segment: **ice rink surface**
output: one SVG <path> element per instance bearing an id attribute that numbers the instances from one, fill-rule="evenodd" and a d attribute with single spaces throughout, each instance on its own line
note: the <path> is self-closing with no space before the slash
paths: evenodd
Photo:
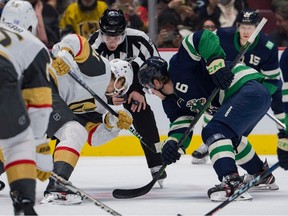
<path id="1" fill-rule="evenodd" d="M 191 165 L 191 155 L 185 155 L 175 164 L 168 166 L 166 169 L 168 176 L 164 183 L 164 188 L 160 189 L 157 183 L 149 193 L 141 197 L 130 199 L 121 200 L 113 198 L 112 191 L 117 188 L 137 188 L 145 185 L 150 182 L 152 178 L 144 157 L 81 157 L 77 166 L 70 180 L 74 185 L 100 201 L 114 210 L 123 215 L 175 215 L 180 214 L 184 216 L 193 215 L 204 215 L 221 203 L 211 202 L 206 195 L 208 189 L 219 183 L 210 162 L 204 165 Z M 277 168 L 274 172 L 279 189 L 278 191 L 260 192 L 250 192 L 254 200 L 248 201 L 232 202 L 215 214 L 218 215 L 288 215 L 288 173 L 281 168 Z M 68 206 L 40 204 L 47 182 L 37 181 L 37 193 L 35 209 L 39 215 L 111 215 L 87 200 L 84 200 L 81 205 Z M 7 186 L 0 194 L 0 215 L 13 215 L 11 200 L 8 194 L 9 190 Z M 261 156 L 262 159 L 267 158 L 270 166 L 277 162 L 276 156 Z M 0 177 L 2 181 L 7 182 L 5 174 Z M 240 167 L 239 172 L 243 175 L 243 171 Z"/>

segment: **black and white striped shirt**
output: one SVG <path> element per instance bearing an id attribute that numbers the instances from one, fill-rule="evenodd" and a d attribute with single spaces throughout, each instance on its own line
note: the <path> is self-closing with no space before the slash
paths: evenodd
<path id="1" fill-rule="evenodd" d="M 129 88 L 132 90 L 142 90 L 142 86 L 139 83 L 137 75 L 139 68 L 149 57 L 154 56 L 159 56 L 159 53 L 153 41 L 149 38 L 147 34 L 142 31 L 130 28 L 127 28 L 125 32 L 126 36 L 123 42 L 119 45 L 118 45 L 117 49 L 113 51 L 109 51 L 107 47 L 103 41 L 100 35 L 100 30 L 96 31 L 89 39 L 89 43 L 92 47 L 94 49 L 101 55 L 108 59 L 109 61 L 113 59 L 118 58 L 131 62 L 133 67 L 134 77 L 133 85 Z"/>

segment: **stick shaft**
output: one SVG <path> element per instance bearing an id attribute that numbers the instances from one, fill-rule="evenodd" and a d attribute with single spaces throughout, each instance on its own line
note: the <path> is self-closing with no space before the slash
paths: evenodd
<path id="1" fill-rule="evenodd" d="M 280 126 L 284 129 L 286 130 L 286 126 L 280 121 L 271 114 L 268 112 L 265 114 L 272 119 L 274 121 Z"/>
<path id="2" fill-rule="evenodd" d="M 118 113 L 111 108 L 107 103 L 92 90 L 77 74 L 72 71 L 71 70 L 68 74 L 79 84 L 91 94 L 99 103 L 113 115 L 117 117 L 118 117 Z M 149 150 L 155 153 L 158 153 L 147 144 L 143 141 L 143 137 L 132 127 L 130 127 L 129 130 L 132 134 L 140 140 L 142 144 L 146 146 Z"/>
<path id="3" fill-rule="evenodd" d="M 90 201 L 94 203 L 95 205 L 99 207 L 103 210 L 112 215 L 119 216 L 121 216 L 121 214 L 114 210 L 98 200 L 93 197 L 82 190 L 76 187 L 66 180 L 60 176 L 53 172 L 52 171 L 50 179 L 51 178 L 56 181 L 56 182 L 60 184 L 67 189 L 77 194 L 78 194 L 84 198 L 86 198 Z"/>

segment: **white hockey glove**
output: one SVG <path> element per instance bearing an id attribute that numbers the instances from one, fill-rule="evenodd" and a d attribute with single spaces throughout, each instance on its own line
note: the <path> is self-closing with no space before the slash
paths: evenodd
<path id="1" fill-rule="evenodd" d="M 125 108 L 124 110 L 120 110 L 118 113 L 118 118 L 110 113 L 107 113 L 105 117 L 105 122 L 106 128 L 111 129 L 115 127 L 117 127 L 120 129 L 129 129 L 132 124 L 133 120 L 132 116 L 129 111 L 128 112 Z"/>
<path id="2" fill-rule="evenodd" d="M 61 76 L 65 75 L 66 74 L 70 71 L 73 66 L 74 62 L 74 59 L 71 53 L 72 52 L 70 52 L 66 50 L 62 50 L 60 51 L 59 51 L 57 56 L 54 60 L 53 58 L 52 66 L 55 70 L 58 75 Z"/>
<path id="3" fill-rule="evenodd" d="M 51 154 L 50 147 L 46 138 L 42 138 L 40 139 L 36 139 L 36 157 L 37 173 L 37 177 L 40 181 L 44 181 L 49 178 L 53 169 L 53 159 Z"/>

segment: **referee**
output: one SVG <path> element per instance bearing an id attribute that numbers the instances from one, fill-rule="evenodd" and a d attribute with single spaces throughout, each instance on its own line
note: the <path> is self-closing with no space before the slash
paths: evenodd
<path id="1" fill-rule="evenodd" d="M 131 86 L 125 97 L 115 98 L 114 96 L 111 102 L 115 105 L 123 104 L 124 108 L 130 111 L 133 117 L 133 124 L 138 133 L 142 136 L 145 144 L 150 146 L 147 148 L 142 142 L 141 145 L 145 154 L 148 166 L 150 169 L 152 176 L 155 176 L 163 164 L 160 153 L 155 153 L 154 143 L 160 142 L 159 135 L 154 116 L 154 114 L 146 100 L 145 95 L 139 82 L 137 74 L 141 65 L 151 56 L 160 56 L 154 43 L 144 32 L 131 28 L 127 28 L 127 22 L 122 11 L 120 10 L 112 10 L 107 9 L 102 15 L 99 21 L 100 29 L 91 36 L 89 40 L 90 45 L 101 55 L 109 59 L 109 61 L 115 58 L 119 58 L 131 62 L 133 68 L 134 76 L 133 84 Z M 161 188 L 163 187 L 163 180 L 167 177 L 166 172 L 163 172 L 158 181 Z"/>

